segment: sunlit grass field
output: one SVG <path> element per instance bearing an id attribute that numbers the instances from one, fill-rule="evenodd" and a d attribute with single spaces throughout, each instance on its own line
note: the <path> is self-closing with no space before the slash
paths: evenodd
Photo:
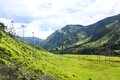
<path id="1" fill-rule="evenodd" d="M 55 56 L 54 56 L 51 58 L 49 58 L 49 62 L 55 66 L 57 70 L 61 70 L 59 71 L 64 74 L 64 79 L 75 80 L 89 80 L 91 78 L 93 80 L 119 80 L 120 78 L 120 58 L 118 57 L 108 57 L 102 56 L 98 57 L 100 56 L 91 55 L 87 56 L 89 55 L 62 55 L 64 56 L 57 55 L 55 59 Z"/>

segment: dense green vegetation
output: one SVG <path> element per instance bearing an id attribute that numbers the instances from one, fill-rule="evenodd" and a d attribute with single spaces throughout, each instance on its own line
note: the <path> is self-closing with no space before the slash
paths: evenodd
<path id="1" fill-rule="evenodd" d="M 120 58 L 118 57 L 109 57 L 103 56 L 89 55 L 59 55 L 48 52 L 41 48 L 27 43 L 13 38 L 8 35 L 3 29 L 0 29 L 0 79 L 3 80 L 119 80 L 120 78 Z M 2 26 L 4 26 L 3 24 Z"/>

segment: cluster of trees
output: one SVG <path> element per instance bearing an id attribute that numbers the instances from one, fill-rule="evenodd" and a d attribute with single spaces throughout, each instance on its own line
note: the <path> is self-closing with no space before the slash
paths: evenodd
<path id="1" fill-rule="evenodd" d="M 16 33 L 15 29 L 13 25 L 13 21 L 11 21 L 11 25 L 9 27 L 4 25 L 4 23 L 0 22 L 0 29 L 1 29 L 9 33 L 9 35 L 13 36 L 13 35 L 17 34 Z"/>
<path id="2" fill-rule="evenodd" d="M 7 33 L 8 31 L 8 34 L 12 37 L 13 37 L 17 36 L 17 32 L 14 25 L 14 21 L 11 21 L 11 25 L 9 25 L 5 26 L 4 23 L 0 22 L 0 29 L 5 30 Z M 24 31 L 25 25 L 21 25 L 22 30 L 23 29 L 22 33 L 23 31 L 23 38 L 24 36 Z"/>
<path id="3" fill-rule="evenodd" d="M 0 29 L 6 29 L 7 28 L 4 24 L 0 22 Z"/>
<path id="4" fill-rule="evenodd" d="M 103 55 L 112 56 L 116 56 L 120 55 L 119 52 L 114 51 L 116 50 L 120 50 L 120 42 L 116 43 L 118 44 L 108 44 L 110 45 L 106 44 L 103 45 L 98 47 L 93 47 L 87 46 L 89 47 L 85 46 L 87 47 L 81 46 L 69 47 L 59 48 L 55 48 L 55 50 L 51 52 L 57 52 L 62 53 L 66 54 L 64 53 L 71 53 L 76 54 L 74 53 L 79 54 L 85 54 L 92 55 L 90 54 L 97 55 Z"/>

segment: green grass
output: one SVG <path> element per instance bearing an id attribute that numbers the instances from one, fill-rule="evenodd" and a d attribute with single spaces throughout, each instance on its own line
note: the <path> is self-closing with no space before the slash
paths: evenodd
<path id="1" fill-rule="evenodd" d="M 28 79 L 35 80 L 89 80 L 90 77 L 93 80 L 120 80 L 120 58 L 118 57 L 110 57 L 91 55 L 61 55 L 53 54 L 44 50 L 43 49 L 38 47 L 19 40 L 16 40 L 8 36 L 5 32 L 1 31 L 0 33 L 2 36 L 2 38 L 0 38 L 0 69 L 5 69 L 6 74 L 5 74 L 0 71 L 0 78 L 3 80 L 8 80 L 4 78 L 11 78 L 15 76 L 15 74 L 13 74 L 12 76 L 6 73 L 10 70 L 14 71 L 14 73 L 16 73 L 17 72 L 13 69 L 19 69 L 17 70 L 18 74 L 16 79 L 14 80 L 30 80 Z M 8 76 L 10 77 L 5 77 Z"/>
<path id="2" fill-rule="evenodd" d="M 75 55 L 63 55 L 61 59 L 59 58 L 55 59 L 55 61 L 55 63 L 53 58 L 50 58 L 53 60 L 50 60 L 51 63 L 58 67 L 58 70 L 61 70 L 63 74 L 64 72 L 68 78 L 72 80 L 89 80 L 87 79 L 92 78 L 94 80 L 116 80 L 120 79 L 119 75 L 120 76 L 119 72 L 120 74 L 120 65 L 118 61 L 120 61 L 120 59 L 118 58 L 111 57 L 107 57 L 105 61 L 105 57 L 103 56 L 100 57 L 100 61 L 98 56 L 94 56 L 93 54 L 93 56 Z M 110 58 L 110 63 L 109 61 Z"/>

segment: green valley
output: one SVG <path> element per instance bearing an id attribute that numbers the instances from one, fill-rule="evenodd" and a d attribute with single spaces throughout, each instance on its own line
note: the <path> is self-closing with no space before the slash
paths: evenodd
<path id="1" fill-rule="evenodd" d="M 0 80 L 120 80 L 120 6 L 120 0 L 0 0 L 0 58 Z"/>
<path id="2" fill-rule="evenodd" d="M 4 26 L 1 22 L 0 27 L 0 79 L 3 80 L 119 80 L 120 78 L 120 58 L 118 57 L 96 56 L 98 55 L 72 55 L 68 54 L 64 55 L 60 54 L 53 54 L 39 47 L 28 43 L 24 41 L 19 40 L 9 36 L 9 34 L 4 30 Z"/>

